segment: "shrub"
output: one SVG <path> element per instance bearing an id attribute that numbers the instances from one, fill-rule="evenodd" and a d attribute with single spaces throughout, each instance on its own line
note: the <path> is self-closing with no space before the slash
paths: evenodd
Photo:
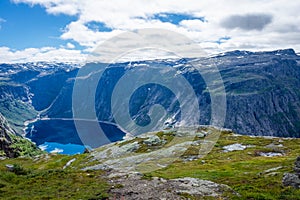
<path id="1" fill-rule="evenodd" d="M 24 169 L 21 165 L 17 164 L 13 164 L 12 172 L 16 174 L 17 175 L 24 175 L 28 174 L 28 171 Z"/>

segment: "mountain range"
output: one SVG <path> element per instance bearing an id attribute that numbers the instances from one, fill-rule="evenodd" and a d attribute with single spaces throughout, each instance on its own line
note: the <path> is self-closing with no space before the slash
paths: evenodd
<path id="1" fill-rule="evenodd" d="M 63 144 L 82 144 L 81 138 L 77 133 L 73 118 L 74 86 L 76 80 L 87 78 L 80 75 L 80 70 L 85 67 L 91 69 L 92 74 L 89 78 L 95 78 L 101 75 L 96 87 L 94 105 L 98 122 L 110 141 L 121 140 L 128 132 L 118 125 L 113 112 L 114 106 L 111 101 L 116 87 L 121 79 L 127 74 L 135 70 L 135 80 L 144 79 L 144 74 L 150 73 L 153 68 L 159 66 L 160 76 L 170 78 L 166 69 L 170 69 L 176 72 L 176 76 L 180 75 L 185 79 L 195 93 L 199 114 L 196 119 L 199 124 L 210 125 L 212 118 L 212 101 L 213 95 L 218 93 L 218 87 L 213 91 L 209 91 L 203 75 L 196 70 L 192 65 L 209 65 L 213 63 L 221 77 L 226 96 L 226 115 L 224 121 L 224 127 L 241 134 L 248 135 L 291 137 L 300 137 L 300 57 L 291 49 L 266 52 L 232 51 L 204 58 L 175 59 L 153 60 L 103 64 L 92 63 L 85 66 L 69 63 L 47 63 L 43 62 L 14 64 L 0 64 L 0 111 L 14 134 L 26 136 L 39 145 L 49 142 L 55 142 Z M 162 123 L 164 128 L 182 123 L 183 112 L 181 108 L 185 105 L 190 105 L 191 101 L 180 101 L 171 89 L 158 84 L 149 83 L 145 85 L 138 87 L 130 96 L 128 105 L 131 119 L 139 126 L 147 126 L 151 121 L 149 114 L 154 105 L 161 105 L 166 111 Z M 185 123 L 195 119 L 195 110 L 185 110 Z M 83 105 L 76 109 L 84 111 L 89 105 Z M 88 91 L 94 89 L 87 86 L 84 90 Z M 154 126 L 155 130 L 163 126 Z M 87 120 L 92 120 L 88 115 Z"/>

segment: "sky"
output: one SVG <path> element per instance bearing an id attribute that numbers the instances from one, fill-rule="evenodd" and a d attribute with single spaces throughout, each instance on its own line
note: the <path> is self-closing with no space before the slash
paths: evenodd
<path id="1" fill-rule="evenodd" d="M 44 0 L 0 0 L 0 63 L 30 62 L 41 61 L 82 62 L 102 43 L 126 31 L 134 31 L 144 28 L 157 28 L 164 29 L 185 35 L 197 44 L 209 54 L 216 54 L 222 52 L 234 50 L 243 50 L 258 51 L 293 48 L 296 52 L 300 52 L 300 0 L 289 1 L 283 0 L 181 0 L 174 1 L 166 0 Z"/>

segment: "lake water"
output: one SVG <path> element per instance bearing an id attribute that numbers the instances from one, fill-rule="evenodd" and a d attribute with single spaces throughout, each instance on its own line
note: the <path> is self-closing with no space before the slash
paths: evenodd
<path id="1" fill-rule="evenodd" d="M 70 120 L 50 119 L 38 120 L 34 122 L 29 124 L 25 130 L 26 134 L 25 136 L 30 139 L 34 142 L 42 149 L 48 152 L 72 155 L 74 154 L 83 153 L 85 147 L 77 133 L 75 125 L 73 120 L 69 119 Z M 99 126 L 100 125 L 104 133 L 106 133 L 106 137 L 112 142 L 118 141 L 122 140 L 125 135 L 126 134 L 115 125 L 101 122 L 99 122 Z"/>
<path id="2" fill-rule="evenodd" d="M 85 146 L 76 144 L 62 144 L 54 142 L 46 142 L 40 145 L 39 144 L 39 148 L 45 151 L 52 153 L 66 154 L 68 155 L 79 154 L 84 152 Z"/>

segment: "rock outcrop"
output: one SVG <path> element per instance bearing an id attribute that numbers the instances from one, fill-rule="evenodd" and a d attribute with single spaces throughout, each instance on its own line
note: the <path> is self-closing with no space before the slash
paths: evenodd
<path id="1" fill-rule="evenodd" d="M 284 174 L 282 182 L 284 186 L 291 186 L 295 188 L 300 189 L 300 156 L 298 156 L 295 162 L 294 167 L 294 173 L 286 173 Z"/>
<path id="2" fill-rule="evenodd" d="M 13 133 L 9 126 L 6 120 L 2 115 L 0 112 L 0 157 L 7 157 L 12 158 L 17 156 L 16 154 L 10 146 L 12 143 L 12 139 L 9 134 Z"/>
<path id="3" fill-rule="evenodd" d="M 14 158 L 20 156 L 33 156 L 42 153 L 42 152 L 35 144 L 21 136 L 16 135 L 12 129 L 10 128 L 9 124 L 0 112 L 0 159 L 10 158 Z"/>
<path id="4" fill-rule="evenodd" d="M 183 199 L 188 199 L 190 198 L 185 198 L 187 195 L 196 199 L 211 198 L 218 199 L 222 199 L 223 193 L 230 193 L 235 196 L 239 195 L 228 186 L 223 184 L 218 184 L 211 181 L 203 180 L 195 178 L 191 178 L 187 177 L 183 178 L 166 180 L 162 178 L 154 177 L 150 180 L 143 179 L 141 174 L 135 173 L 131 173 L 128 175 L 123 175 L 115 178 L 110 181 L 113 186 L 110 191 L 111 199 L 141 200 L 154 199 L 161 199 L 159 200 L 168 199 L 180 200 Z"/>

